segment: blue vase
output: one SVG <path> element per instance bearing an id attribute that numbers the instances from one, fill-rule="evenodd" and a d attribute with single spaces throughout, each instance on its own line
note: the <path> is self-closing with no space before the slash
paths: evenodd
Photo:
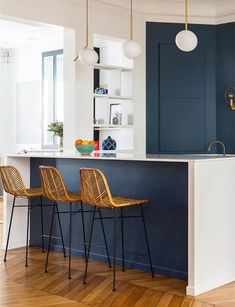
<path id="1" fill-rule="evenodd" d="M 102 144 L 102 150 L 116 150 L 117 145 L 115 140 L 113 139 L 109 136 L 108 137 L 108 138 L 103 141 Z"/>

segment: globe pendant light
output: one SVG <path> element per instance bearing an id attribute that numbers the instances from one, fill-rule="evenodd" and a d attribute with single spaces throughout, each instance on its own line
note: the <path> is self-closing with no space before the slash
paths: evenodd
<path id="1" fill-rule="evenodd" d="M 80 63 L 87 66 L 91 66 L 95 65 L 98 61 L 98 55 L 93 49 L 89 48 L 88 49 L 89 35 L 89 20 L 88 11 L 89 9 L 88 0 L 87 0 L 86 5 L 86 44 L 84 48 L 80 51 L 78 56 L 74 59 L 74 63 L 75 62 L 79 59 Z"/>
<path id="2" fill-rule="evenodd" d="M 198 41 L 197 37 L 192 31 L 188 30 L 188 0 L 185 0 L 185 30 L 179 32 L 176 37 L 175 41 L 178 48 L 183 51 L 185 52 L 189 52 L 194 50 L 197 46 L 198 45 Z"/>
<path id="3" fill-rule="evenodd" d="M 140 56 L 142 52 L 142 48 L 140 44 L 137 42 L 133 40 L 133 0 L 131 0 L 131 6 L 130 23 L 130 40 L 124 42 L 123 47 L 122 45 L 123 52 L 127 58 L 132 59 L 136 59 Z"/>

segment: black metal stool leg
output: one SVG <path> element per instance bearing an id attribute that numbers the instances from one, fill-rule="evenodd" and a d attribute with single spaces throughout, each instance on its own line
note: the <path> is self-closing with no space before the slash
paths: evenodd
<path id="1" fill-rule="evenodd" d="M 80 207 L 81 205 L 81 210 L 82 224 L 83 234 L 84 250 L 84 258 L 86 262 L 87 259 L 87 255 L 86 240 L 85 226 L 84 219 L 83 204 L 81 200 Z"/>
<path id="2" fill-rule="evenodd" d="M 96 207 L 94 207 L 92 218 L 90 232 L 89 242 L 87 255 L 87 259 L 85 268 L 84 277 L 83 284 L 86 284 L 87 273 L 88 267 L 89 257 L 90 253 L 91 243 L 93 231 L 94 223 L 95 219 Z"/>
<path id="3" fill-rule="evenodd" d="M 13 216 L 15 205 L 16 196 L 14 196 L 13 201 L 11 213 L 10 219 L 8 232 L 6 246 L 4 258 L 4 262 L 8 261 L 7 260 L 7 256 L 9 241 L 11 229 Z"/>
<path id="4" fill-rule="evenodd" d="M 56 211 L 59 225 L 60 233 L 62 244 L 63 249 L 64 257 L 66 257 L 66 252 L 65 248 L 63 235 L 61 223 L 60 214 L 59 212 L 57 202 L 56 205 Z"/>
<path id="5" fill-rule="evenodd" d="M 125 258 L 124 251 L 124 225 L 123 212 L 123 208 L 121 208 L 121 228 L 122 244 L 122 269 L 123 273 L 125 270 L 125 260 L 124 256 Z"/>
<path id="6" fill-rule="evenodd" d="M 28 208 L 27 217 L 27 226 L 26 241 L 26 254 L 25 267 L 28 267 L 28 256 L 29 240 L 29 226 L 30 214 L 31 198 L 28 198 L 28 206 L 27 210 Z"/>
<path id="7" fill-rule="evenodd" d="M 140 205 L 141 214 L 144 227 L 145 237 L 146 241 L 147 249 L 149 260 L 149 261 L 151 272 L 152 277 L 154 277 L 154 273 L 153 270 L 151 257 L 149 243 L 147 233 L 146 223 L 145 220 L 144 213 L 142 205 Z"/>
<path id="8" fill-rule="evenodd" d="M 117 210 L 116 208 L 112 209 L 114 210 L 113 225 L 113 286 L 112 290 L 115 291 L 116 291 L 116 243 L 117 227 L 117 220 L 118 222 L 117 214 Z"/>
<path id="9" fill-rule="evenodd" d="M 40 196 L 40 203 L 41 219 L 41 243 L 42 251 L 44 254 L 44 228 L 43 213 L 43 209 L 42 200 L 42 196 Z"/>
<path id="10" fill-rule="evenodd" d="M 103 222 L 100 208 L 98 208 L 98 210 L 100 218 L 102 230 L 104 238 L 105 246 L 107 254 L 109 265 L 110 269 L 111 268 L 111 264 L 110 257 L 108 249 L 107 241 L 105 232 L 104 227 L 104 226 Z"/>
<path id="11" fill-rule="evenodd" d="M 67 278 L 71 279 L 71 247 L 72 231 L 72 205 L 70 202 L 69 207 L 70 205 L 70 220 L 69 224 L 70 222 L 69 227 L 69 277 Z"/>
<path id="12" fill-rule="evenodd" d="M 49 256 L 51 241 L 52 232 L 53 228 L 54 216 L 55 215 L 56 203 L 54 203 L 53 207 L 53 211 L 52 216 L 50 230 L 49 239 L 47 253 L 45 268 L 45 272 L 48 272 L 48 264 Z"/>

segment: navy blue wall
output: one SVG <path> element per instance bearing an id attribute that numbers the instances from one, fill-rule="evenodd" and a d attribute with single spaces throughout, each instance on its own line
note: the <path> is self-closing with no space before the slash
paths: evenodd
<path id="1" fill-rule="evenodd" d="M 227 23 L 229 24 L 218 25 L 217 28 L 217 138 L 223 140 L 229 153 L 235 153 L 235 112 L 230 109 L 225 103 L 224 98 L 224 93 L 226 89 L 231 86 L 235 86 L 235 23 Z"/>
<path id="2" fill-rule="evenodd" d="M 124 195 L 139 198 L 149 198 L 149 203 L 145 208 L 147 225 L 148 229 L 153 263 L 155 272 L 170 276 L 187 279 L 188 263 L 188 185 L 188 170 L 187 163 L 136 162 L 132 161 L 105 161 L 74 159 L 45 159 L 31 158 L 31 187 L 40 185 L 38 165 L 54 165 L 62 172 L 66 184 L 70 191 L 80 191 L 79 168 L 84 167 L 97 167 L 103 170 L 110 184 L 111 190 L 114 195 Z M 143 233 L 142 224 L 140 220 L 132 219 L 125 222 L 126 246 L 126 254 L 127 266 L 148 270 L 148 259 L 140 255 L 146 254 L 146 248 Z M 30 245 L 40 246 L 40 213 L 39 208 L 35 208 L 31 213 Z M 80 217 L 78 214 L 73 217 L 73 254 L 81 254 L 83 249 L 82 242 L 82 231 Z M 64 231 L 66 246 L 68 246 L 69 223 L 69 217 L 67 214 L 62 216 L 62 223 Z M 112 221 L 105 220 L 105 223 L 111 255 L 112 253 Z M 99 259 L 106 259 L 105 250 L 94 246 L 92 249 L 92 257 Z M 94 235 L 94 242 L 104 245 L 99 223 L 97 220 Z M 49 229 L 51 214 L 51 208 L 44 208 L 44 215 L 46 232 L 48 233 Z M 61 241 L 54 241 L 53 244 L 54 249 L 61 250 Z M 138 208 L 127 209 L 127 213 L 138 214 Z M 87 215 L 86 220 L 87 232 L 90 226 L 90 215 Z M 121 257 L 120 235 L 118 240 L 119 248 L 118 257 Z M 68 205 L 60 205 L 60 210 L 68 209 Z M 58 236 L 58 222 L 55 226 L 55 232 Z M 112 214 L 112 210 L 108 210 L 108 215 Z"/>
<path id="3" fill-rule="evenodd" d="M 208 144 L 216 138 L 216 27 L 208 25 L 190 25 L 191 30 L 195 32 L 199 39 L 199 46 L 192 52 L 186 53 L 179 50 L 175 44 L 175 36 L 183 28 L 183 24 L 151 23 L 147 23 L 147 118 L 147 153 L 201 153 L 206 152 Z"/>

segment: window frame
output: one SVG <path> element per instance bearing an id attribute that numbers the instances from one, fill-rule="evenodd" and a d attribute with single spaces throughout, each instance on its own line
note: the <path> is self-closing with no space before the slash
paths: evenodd
<path id="1" fill-rule="evenodd" d="M 42 52 L 42 121 L 41 119 L 42 127 L 42 135 L 41 137 L 42 149 L 57 149 L 58 147 L 56 140 L 56 137 L 53 137 L 53 143 L 49 144 L 45 144 L 44 131 L 44 80 L 45 80 L 44 76 L 45 68 L 44 66 L 46 57 L 53 57 L 53 103 L 52 101 L 53 107 L 53 118 L 52 122 L 56 120 L 56 97 L 57 75 L 57 56 L 64 54 L 64 53 L 63 49 L 59 49 L 57 50 Z"/>

